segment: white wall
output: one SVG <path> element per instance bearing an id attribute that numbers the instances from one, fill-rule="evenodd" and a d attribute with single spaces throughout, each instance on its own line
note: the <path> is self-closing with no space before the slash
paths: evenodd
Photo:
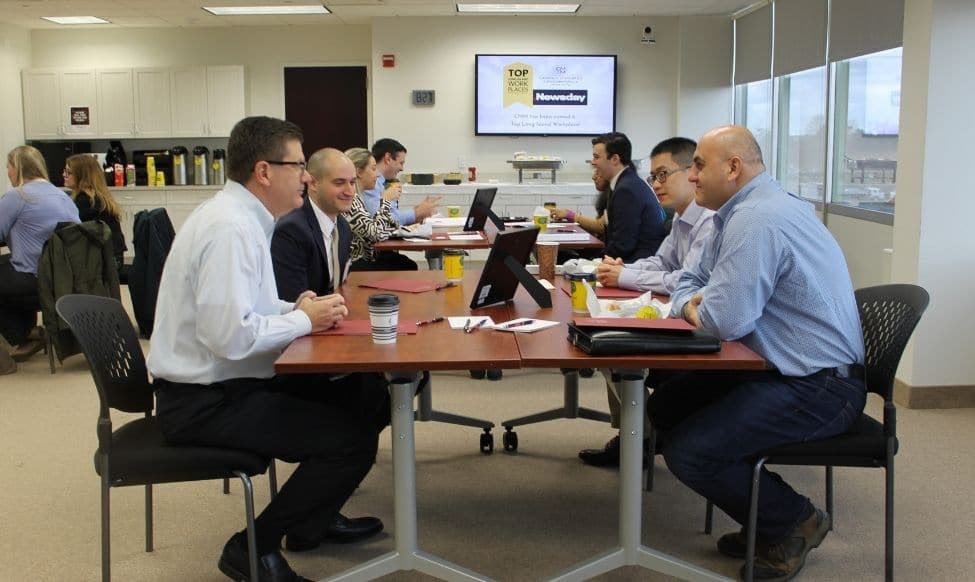
<path id="1" fill-rule="evenodd" d="M 21 69 L 29 67 L 31 48 L 30 36 L 26 30 L 15 26 L 0 24 L 0 105 L 0 153 L 6 160 L 6 153 L 24 143 L 21 80 Z M 8 190 L 10 185 L 5 172 L 0 180 L 3 187 L 0 193 Z"/>
<path id="2" fill-rule="evenodd" d="M 710 129 L 733 121 L 733 92 L 731 75 L 733 40 L 731 20 L 727 18 L 696 17 L 679 19 L 680 50 L 679 88 L 676 106 L 677 112 L 675 134 L 696 140 Z"/>
<path id="3" fill-rule="evenodd" d="M 506 162 L 514 151 L 561 156 L 567 163 L 560 176 L 560 181 L 587 180 L 591 172 L 585 161 L 591 158 L 591 139 L 584 137 L 474 137 L 474 54 L 479 53 L 618 54 L 617 130 L 627 133 L 634 145 L 634 157 L 644 157 L 656 142 L 672 135 L 675 129 L 678 62 L 678 18 L 654 18 L 656 45 L 640 44 L 645 20 L 627 18 L 521 17 L 438 18 L 381 18 L 373 22 L 373 136 L 398 138 L 408 149 L 408 167 L 418 170 L 444 171 L 456 168 L 458 155 L 477 167 L 479 178 L 516 179 L 516 174 Z M 437 104 L 432 108 L 413 107 L 409 100 L 411 89 L 436 89 Z M 396 54 L 396 67 L 384 69 L 380 65 L 381 54 Z"/>
<path id="4" fill-rule="evenodd" d="M 252 115 L 284 116 L 283 72 L 285 66 L 306 65 L 368 65 L 370 61 L 371 32 L 369 26 L 353 25 L 327 25 L 317 26 L 213 28 L 103 29 L 89 29 L 68 31 L 38 30 L 31 33 L 32 45 L 31 68 L 59 67 L 74 68 L 241 64 L 245 66 L 246 84 L 246 112 Z"/>
<path id="5" fill-rule="evenodd" d="M 931 304 L 900 367 L 903 380 L 913 386 L 975 385 L 975 360 L 972 349 L 975 339 L 971 290 L 975 289 L 975 238 L 971 234 L 972 215 L 975 211 L 975 189 L 966 170 L 972 165 L 971 136 L 975 134 L 975 117 L 971 111 L 971 99 L 975 91 L 975 76 L 958 72 L 969 70 L 968 56 L 975 50 L 975 5 L 969 0 L 908 0 L 905 4 L 904 31 L 897 204 L 895 217 L 892 279 L 919 283 L 931 293 Z"/>
<path id="6" fill-rule="evenodd" d="M 834 214 L 828 216 L 828 228 L 843 250 L 854 288 L 858 288 L 889 283 L 889 266 L 890 256 L 883 251 L 892 247 L 893 230 L 891 226 Z"/>

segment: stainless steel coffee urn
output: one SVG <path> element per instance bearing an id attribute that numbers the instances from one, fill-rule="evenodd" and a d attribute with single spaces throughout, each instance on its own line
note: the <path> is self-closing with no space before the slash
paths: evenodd
<path id="1" fill-rule="evenodd" d="M 173 185 L 187 185 L 187 159 L 188 151 L 186 147 L 182 146 L 176 146 L 171 149 Z"/>
<path id="2" fill-rule="evenodd" d="M 226 182 L 225 161 L 226 153 L 224 149 L 214 149 L 213 154 L 213 161 L 211 165 L 211 184 L 218 185 L 222 185 Z"/>
<path id="3" fill-rule="evenodd" d="M 204 146 L 196 146 L 193 151 L 194 175 L 194 184 L 199 185 L 208 185 L 209 163 L 209 150 Z"/>

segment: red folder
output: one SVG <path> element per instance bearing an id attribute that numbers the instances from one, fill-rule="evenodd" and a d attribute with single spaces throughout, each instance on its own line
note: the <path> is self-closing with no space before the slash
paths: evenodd
<path id="1" fill-rule="evenodd" d="M 327 330 L 319 332 L 316 332 L 312 335 L 371 335 L 371 322 L 368 320 L 344 320 L 337 326 Z M 412 334 L 416 334 L 418 329 L 415 322 L 399 322 L 397 328 L 397 335 Z"/>
<path id="2" fill-rule="evenodd" d="M 595 290 L 596 297 L 602 299 L 627 299 L 639 297 L 644 294 L 644 292 L 618 288 L 616 287 L 605 287 L 597 286 Z"/>
<path id="3" fill-rule="evenodd" d="M 669 318 L 663 319 L 621 318 L 598 317 L 596 318 L 576 318 L 572 321 L 576 326 L 583 327 L 618 328 L 634 328 L 668 330 L 681 330 L 688 331 L 696 329 L 683 319 L 673 319 Z"/>

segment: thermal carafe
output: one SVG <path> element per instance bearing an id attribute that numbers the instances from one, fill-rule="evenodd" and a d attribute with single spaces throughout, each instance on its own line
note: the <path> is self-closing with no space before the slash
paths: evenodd
<path id="1" fill-rule="evenodd" d="M 225 165 L 225 160 L 226 154 L 224 149 L 214 149 L 213 154 L 213 161 L 211 165 L 212 172 L 211 175 L 211 184 L 218 185 L 222 185 L 226 182 Z"/>
<path id="2" fill-rule="evenodd" d="M 171 149 L 172 160 L 173 182 L 174 185 L 187 185 L 187 167 L 186 169 L 188 151 L 186 147 L 182 146 L 176 146 Z"/>
<path id="3" fill-rule="evenodd" d="M 209 150 L 204 146 L 196 146 L 193 151 L 194 171 L 194 184 L 199 185 L 208 185 L 209 161 Z"/>

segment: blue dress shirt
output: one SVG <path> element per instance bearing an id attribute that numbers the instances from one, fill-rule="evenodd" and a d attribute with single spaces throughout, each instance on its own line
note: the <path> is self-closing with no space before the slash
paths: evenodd
<path id="1" fill-rule="evenodd" d="M 361 194 L 365 208 L 371 216 L 375 216 L 379 208 L 382 194 L 385 189 L 386 178 L 380 174 L 377 178 L 374 188 L 368 190 L 364 190 Z M 398 201 L 392 201 L 392 214 L 402 226 L 408 226 L 416 222 L 416 217 L 414 209 L 400 209 Z"/>
<path id="2" fill-rule="evenodd" d="M 714 212 L 699 206 L 693 200 L 685 209 L 683 214 L 676 216 L 673 222 L 671 231 L 664 240 L 655 255 L 625 265 L 620 274 L 618 284 L 619 288 L 653 292 L 670 295 L 676 288 L 683 272 L 697 264 L 712 233 Z"/>
<path id="3" fill-rule="evenodd" d="M 702 327 L 725 340 L 739 340 L 764 358 L 786 376 L 806 376 L 825 368 L 863 362 L 864 351 L 857 308 L 844 256 L 836 241 L 816 215 L 812 205 L 787 192 L 764 171 L 754 178 L 722 206 L 714 216 L 714 235 L 697 266 L 684 272 L 673 296 L 672 314 L 679 317 L 687 301 L 698 291 L 704 296 L 699 311 Z"/>

